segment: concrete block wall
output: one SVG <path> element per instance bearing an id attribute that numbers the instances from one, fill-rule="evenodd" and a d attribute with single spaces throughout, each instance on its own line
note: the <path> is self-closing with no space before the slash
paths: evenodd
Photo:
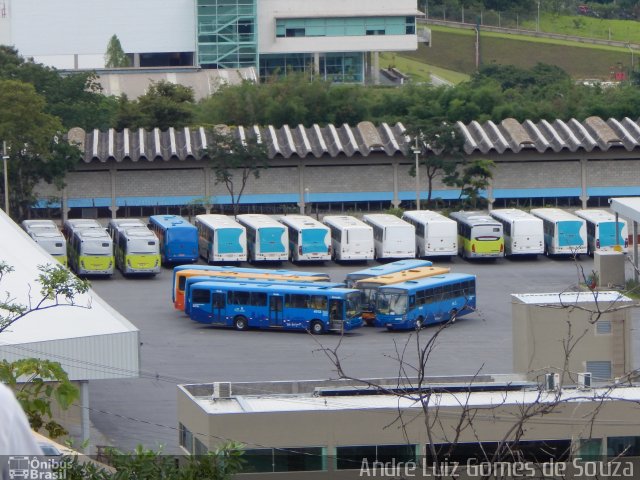
<path id="1" fill-rule="evenodd" d="M 121 196 L 173 196 L 196 195 L 200 196 L 204 195 L 204 178 L 202 169 L 172 169 L 170 170 L 120 170 L 116 172 L 116 195 Z M 107 196 L 111 196 L 110 190 Z"/>
<path id="2" fill-rule="evenodd" d="M 640 185 L 640 166 L 638 161 L 630 160 L 614 160 L 588 161 L 587 176 L 587 181 L 589 186 L 636 186 Z"/>
<path id="3" fill-rule="evenodd" d="M 493 188 L 531 188 L 576 187 L 581 187 L 581 166 L 579 161 L 569 161 L 537 162 L 506 162 L 498 163 L 494 171 Z"/>

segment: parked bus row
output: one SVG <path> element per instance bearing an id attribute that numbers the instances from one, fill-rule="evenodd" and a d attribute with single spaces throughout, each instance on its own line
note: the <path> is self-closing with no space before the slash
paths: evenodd
<path id="1" fill-rule="evenodd" d="M 317 334 L 330 331 L 347 331 L 361 326 L 363 322 L 392 330 L 413 329 L 454 319 L 475 310 L 475 276 L 463 274 L 450 274 L 448 268 L 433 267 L 429 261 L 404 260 L 388 264 L 377 270 L 367 269 L 352 273 L 345 280 L 354 286 L 349 288 L 343 283 L 329 282 L 327 277 L 318 277 L 315 273 L 283 270 L 251 269 L 228 266 L 179 266 L 174 268 L 172 292 L 174 307 L 184 311 L 191 319 L 201 323 L 230 327 L 240 330 L 251 328 L 294 330 L 307 330 Z"/>

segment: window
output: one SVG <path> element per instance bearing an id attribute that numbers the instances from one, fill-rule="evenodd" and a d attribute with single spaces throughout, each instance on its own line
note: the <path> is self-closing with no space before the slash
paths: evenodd
<path id="1" fill-rule="evenodd" d="M 628 436 L 626 437 L 609 437 L 607 440 L 607 456 L 612 457 L 628 457 L 632 456 L 635 457 L 640 455 L 640 437 L 636 436 Z"/>
<path id="2" fill-rule="evenodd" d="M 195 304 L 206 304 L 210 302 L 210 292 L 209 290 L 199 289 L 194 289 L 192 292 L 192 303 Z"/>
<path id="3" fill-rule="evenodd" d="M 180 446 L 184 447 L 189 453 L 193 453 L 193 436 L 191 432 L 181 423 L 179 423 L 179 442 Z"/>
<path id="4" fill-rule="evenodd" d="M 597 460 L 600 458 L 602 450 L 602 439 L 579 439 L 576 452 L 574 453 L 574 457 L 579 457 L 586 461 L 593 460 Z"/>
<path id="5" fill-rule="evenodd" d="M 321 471 L 326 470 L 326 448 L 322 447 L 284 447 L 273 449 L 245 449 L 242 458 L 244 462 L 242 473 L 261 473 L 276 472 L 299 471 Z"/>
<path id="6" fill-rule="evenodd" d="M 317 310 L 326 310 L 327 308 L 327 299 L 325 296 L 319 295 L 311 295 L 310 298 L 309 308 Z"/>
<path id="7" fill-rule="evenodd" d="M 251 305 L 254 306 L 266 306 L 267 304 L 267 294 L 264 292 L 252 292 L 251 295 Z"/>
<path id="8" fill-rule="evenodd" d="M 380 445 L 358 446 L 342 446 L 336 447 L 336 470 L 345 470 L 360 469 L 366 460 L 370 465 L 374 462 L 392 462 L 394 458 L 397 465 L 398 462 L 416 462 L 416 445 Z"/>
<path id="9" fill-rule="evenodd" d="M 242 291 L 231 291 L 228 295 L 228 300 L 230 304 L 241 305 L 251 305 L 251 293 Z"/>
<path id="10" fill-rule="evenodd" d="M 610 320 L 598 320 L 596 323 L 596 334 L 601 335 L 610 335 L 612 332 L 612 325 Z"/>
<path id="11" fill-rule="evenodd" d="M 197 455 L 205 455 L 209 452 L 208 451 L 207 447 L 196 437 L 195 439 L 194 437 L 194 454 Z"/>
<path id="12" fill-rule="evenodd" d="M 586 361 L 586 371 L 592 373 L 592 377 L 595 382 L 601 382 L 609 380 L 612 378 L 612 366 L 611 361 Z"/>
<path id="13" fill-rule="evenodd" d="M 309 295 L 295 294 L 287 294 L 285 298 L 285 307 L 290 308 L 309 308 Z"/>

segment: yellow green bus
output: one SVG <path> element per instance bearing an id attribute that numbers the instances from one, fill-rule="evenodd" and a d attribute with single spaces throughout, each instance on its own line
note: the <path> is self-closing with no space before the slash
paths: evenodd
<path id="1" fill-rule="evenodd" d="M 68 242 L 69 261 L 69 265 L 74 272 L 78 275 L 112 275 L 114 268 L 113 244 L 111 239 L 105 230 L 97 228 L 82 230 L 76 230 Z"/>
<path id="2" fill-rule="evenodd" d="M 139 227 L 124 228 L 114 232 L 114 251 L 116 266 L 124 275 L 139 274 L 148 274 L 155 275 L 160 272 L 161 259 L 160 254 L 159 240 L 155 233 L 146 227 Z"/>
<path id="3" fill-rule="evenodd" d="M 67 249 L 66 240 L 60 231 L 56 229 L 54 230 L 46 230 L 42 229 L 38 230 L 32 230 L 28 232 L 32 239 L 56 260 L 65 266 L 69 265 L 68 264 Z"/>
<path id="4" fill-rule="evenodd" d="M 380 287 L 392 285 L 407 281 L 420 279 L 432 276 L 445 274 L 450 272 L 450 268 L 446 267 L 424 266 L 386 274 L 360 280 L 355 283 L 354 288 L 358 289 L 361 293 L 362 319 L 368 325 L 373 325 L 375 321 L 375 311 L 377 292 Z"/>
<path id="5" fill-rule="evenodd" d="M 472 211 L 467 212 L 460 211 L 451 213 L 449 216 L 457 222 L 458 238 L 458 253 L 464 258 L 498 258 L 504 256 L 504 243 L 503 228 L 502 224 L 488 215 L 482 212 Z"/>

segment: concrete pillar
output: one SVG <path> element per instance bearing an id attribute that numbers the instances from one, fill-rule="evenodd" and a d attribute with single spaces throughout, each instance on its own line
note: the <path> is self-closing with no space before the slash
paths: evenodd
<path id="1" fill-rule="evenodd" d="M 211 186 L 211 177 L 212 173 L 210 167 L 203 167 L 204 183 L 204 193 L 203 197 L 205 200 L 203 206 L 205 210 L 206 214 L 210 214 L 212 210 L 213 206 L 211 200 L 212 195 Z"/>
<path id="2" fill-rule="evenodd" d="M 493 205 L 495 201 L 495 199 L 493 195 L 493 183 L 490 179 L 487 191 L 487 195 L 488 209 L 490 212 L 493 208 Z"/>
<path id="3" fill-rule="evenodd" d="M 392 206 L 395 208 L 399 208 L 400 204 L 398 188 L 398 162 L 393 160 L 393 195 Z"/>
<path id="4" fill-rule="evenodd" d="M 114 164 L 112 163 L 109 167 L 110 182 L 111 194 L 111 205 L 109 208 L 111 212 L 111 218 L 116 218 L 118 208 L 116 199 L 117 197 L 116 193 L 117 191 L 117 172 Z"/>
<path id="5" fill-rule="evenodd" d="M 140 67 L 140 54 L 138 53 L 134 53 L 133 56 L 133 67 L 138 68 Z"/>
<path id="6" fill-rule="evenodd" d="M 90 419 L 89 414 L 90 410 L 89 399 L 89 386 L 88 381 L 80 381 L 81 405 L 81 423 L 83 451 L 88 455 L 90 454 Z"/>
<path id="7" fill-rule="evenodd" d="M 580 199 L 582 203 L 582 209 L 587 209 L 587 202 L 589 198 L 587 194 L 587 174 L 588 162 L 586 158 L 580 159 L 581 175 L 581 192 Z"/>
<path id="8" fill-rule="evenodd" d="M 377 52 L 373 52 L 372 71 L 372 75 L 373 83 L 376 85 L 380 84 L 380 75 L 379 56 L 379 52 L 375 51 Z"/>
<path id="9" fill-rule="evenodd" d="M 62 190 L 61 206 L 62 220 L 63 222 L 67 220 L 70 209 L 68 205 L 68 191 L 66 186 Z"/>
<path id="10" fill-rule="evenodd" d="M 321 74 L 320 73 L 320 53 L 318 52 L 314 52 L 313 57 L 314 64 L 313 67 L 313 73 L 317 75 Z"/>
<path id="11" fill-rule="evenodd" d="M 637 241 L 638 231 L 638 223 L 635 221 L 633 221 L 633 243 L 634 269 L 634 282 L 637 284 L 639 280 L 638 265 L 638 245 Z"/>
<path id="12" fill-rule="evenodd" d="M 301 215 L 305 214 L 306 208 L 305 187 L 304 168 L 304 164 L 301 160 L 298 166 L 299 188 L 299 200 L 298 204 L 299 208 L 299 212 Z"/>
<path id="13" fill-rule="evenodd" d="M 74 69 L 77 70 L 79 69 L 79 58 L 78 54 L 74 54 Z"/>

